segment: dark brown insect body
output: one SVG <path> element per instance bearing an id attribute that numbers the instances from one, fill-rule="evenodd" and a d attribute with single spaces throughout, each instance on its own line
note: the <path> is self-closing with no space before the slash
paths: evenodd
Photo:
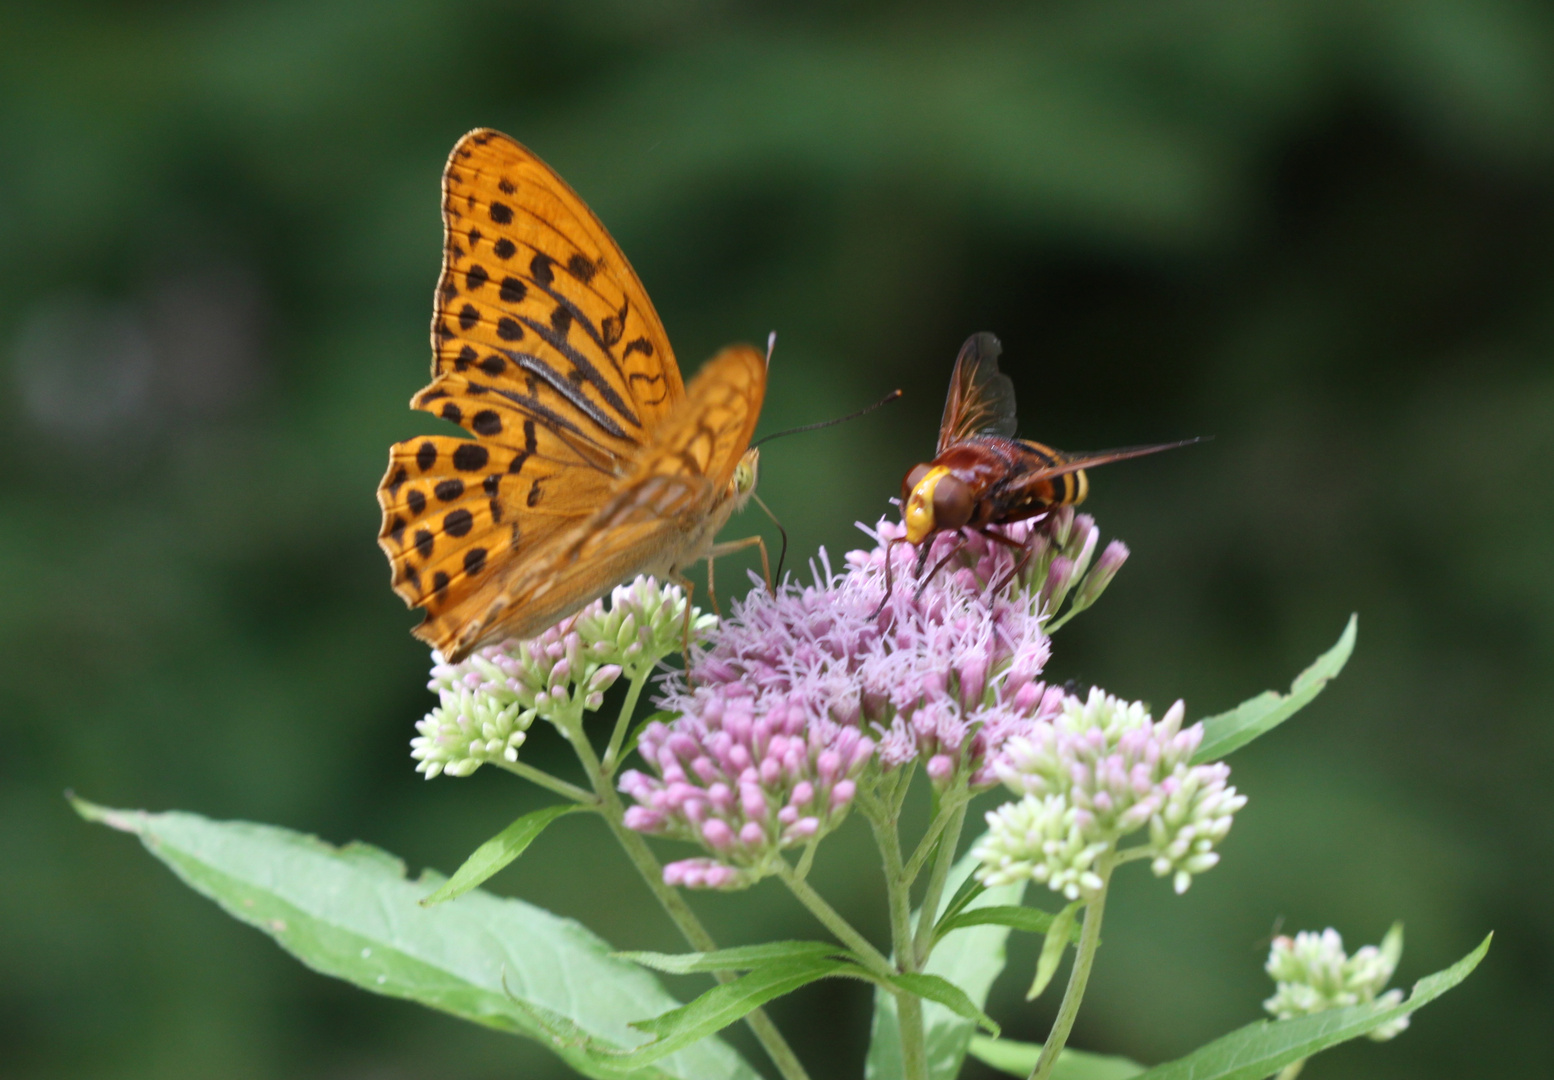
<path id="1" fill-rule="evenodd" d="M 981 531 L 990 525 L 1010 523 L 1034 517 L 1054 507 L 1080 504 L 1088 494 L 1087 468 L 1180 446 L 1197 440 L 1071 455 L 1033 441 L 1015 439 L 1015 406 L 1012 382 L 996 366 L 1001 347 L 994 335 L 980 332 L 967 340 L 957 357 L 940 431 L 936 458 L 913 468 L 903 481 L 903 514 L 909 543 L 919 545 L 939 531 L 969 528 Z"/>

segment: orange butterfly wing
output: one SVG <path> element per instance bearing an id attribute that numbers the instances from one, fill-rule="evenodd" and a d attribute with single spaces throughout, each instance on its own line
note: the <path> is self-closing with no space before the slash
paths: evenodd
<path id="1" fill-rule="evenodd" d="M 604 588 L 641 573 L 664 577 L 701 558 L 738 503 L 732 484 L 734 472 L 748 448 L 764 397 L 767 370 L 764 356 L 748 345 L 728 346 L 702 368 L 693 379 L 685 401 L 642 454 L 635 469 L 592 516 L 533 559 L 523 575 L 515 577 L 503 602 L 509 607 L 530 612 L 520 637 L 541 629 L 603 592 L 592 583 L 604 578 Z"/>
<path id="2" fill-rule="evenodd" d="M 977 435 L 986 434 L 1012 437 L 1017 429 L 1014 390 L 1010 378 L 999 371 L 997 359 L 1001 352 L 1001 344 L 992 333 L 982 332 L 973 335 L 963 344 L 953 369 L 940 429 L 937 453 Z"/>
<path id="3" fill-rule="evenodd" d="M 473 433 L 474 440 L 435 435 L 396 444 L 378 494 L 384 517 L 379 542 L 391 562 L 395 592 L 428 613 L 415 635 L 453 657 L 496 637 L 532 635 L 622 580 L 607 574 L 619 559 L 595 565 L 561 564 L 556 557 L 601 530 L 600 508 L 615 505 L 683 416 L 688 399 L 662 324 L 635 273 L 605 228 L 565 182 L 521 144 L 498 132 L 477 129 L 458 141 L 443 177 L 444 261 L 434 304 L 432 383 L 412 398 L 412 407 L 452 420 Z M 542 573 L 552 581 L 551 600 L 577 601 L 564 611 L 524 604 L 518 585 Z M 701 489 L 678 506 L 687 520 L 716 503 Z M 634 538 L 621 533 L 597 542 L 632 551 Z M 752 428 L 761 400 L 757 392 L 748 422 Z"/>

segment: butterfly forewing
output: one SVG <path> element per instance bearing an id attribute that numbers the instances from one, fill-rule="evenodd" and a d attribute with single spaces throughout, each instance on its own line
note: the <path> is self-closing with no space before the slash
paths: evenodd
<path id="1" fill-rule="evenodd" d="M 1002 345 L 992 333 L 980 332 L 967 339 L 957 356 L 941 422 L 937 452 L 978 435 L 1013 436 L 1017 428 L 1015 397 L 1012 381 L 999 370 L 997 361 Z"/>
<path id="2" fill-rule="evenodd" d="M 468 392 L 504 397 L 514 408 L 555 427 L 584 453 L 629 453 L 684 396 L 680 376 L 661 323 L 629 263 L 597 218 L 557 175 L 521 145 L 499 133 L 481 129 L 464 137 L 452 151 L 444 176 L 445 252 L 433 318 L 434 375 L 462 374 Z"/>

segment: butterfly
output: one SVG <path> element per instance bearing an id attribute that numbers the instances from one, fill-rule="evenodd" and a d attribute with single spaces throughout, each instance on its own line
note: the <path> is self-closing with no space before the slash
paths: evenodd
<path id="1" fill-rule="evenodd" d="M 443 174 L 444 258 L 432 318 L 432 382 L 410 399 L 412 407 L 460 424 L 474 437 L 428 436 L 396 443 L 377 495 L 383 518 L 378 542 L 391 563 L 393 589 L 410 606 L 426 609 L 415 635 L 455 662 L 479 646 L 509 637 L 530 638 L 638 573 L 673 579 L 698 560 L 757 540 L 713 547 L 718 529 L 754 494 L 759 453 L 749 447 L 766 389 L 767 357 L 748 344 L 725 347 L 685 385 L 654 307 L 620 248 L 578 195 L 530 150 L 498 131 L 478 128 L 457 141 Z"/>
<path id="2" fill-rule="evenodd" d="M 972 529 L 997 542 L 1015 544 L 987 527 L 1026 520 L 1062 506 L 1078 505 L 1088 496 L 1087 468 L 1187 445 L 1198 439 L 1072 455 L 1038 442 L 1013 438 L 1017 428 L 1014 385 L 999 369 L 1000 341 L 985 331 L 968 337 L 957 356 L 942 417 L 935 459 L 912 468 L 903 480 L 902 503 L 907 542 L 921 548 L 920 565 L 929 547 L 924 542 L 941 531 Z"/>

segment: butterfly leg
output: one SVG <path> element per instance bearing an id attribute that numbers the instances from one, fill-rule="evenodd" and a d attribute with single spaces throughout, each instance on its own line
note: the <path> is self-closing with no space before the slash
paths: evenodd
<path id="1" fill-rule="evenodd" d="M 689 654 L 692 619 L 694 609 L 693 602 L 693 597 L 695 586 L 694 582 L 676 570 L 671 570 L 668 575 L 673 582 L 684 590 L 685 598 L 685 616 L 682 628 L 682 655 L 688 659 Z"/>
<path id="2" fill-rule="evenodd" d="M 755 535 L 741 539 L 713 545 L 709 550 L 706 558 L 708 569 L 708 586 L 715 612 L 718 612 L 714 586 L 713 568 L 715 559 L 753 547 L 759 547 L 764 579 L 769 593 L 775 595 L 768 550 L 761 535 Z"/>

